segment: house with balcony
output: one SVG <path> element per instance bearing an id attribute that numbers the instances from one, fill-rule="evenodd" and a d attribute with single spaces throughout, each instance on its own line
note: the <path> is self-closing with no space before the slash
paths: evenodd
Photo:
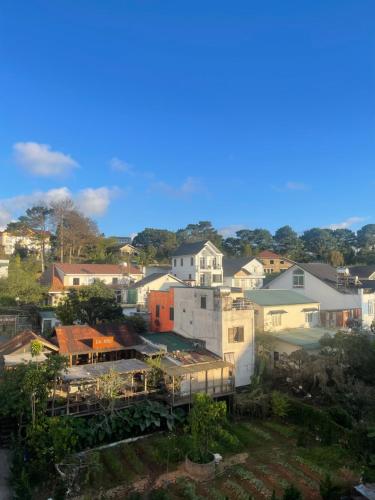
<path id="1" fill-rule="evenodd" d="M 320 322 L 323 327 L 330 328 L 340 328 L 348 326 L 352 319 L 362 323 L 363 327 L 369 328 L 375 319 L 375 290 L 363 284 L 356 276 L 352 276 L 347 268 L 336 268 L 324 263 L 297 263 L 268 283 L 264 288 L 271 289 L 282 289 L 291 290 L 309 297 L 320 304 Z"/>
<path id="2" fill-rule="evenodd" d="M 202 241 L 198 242 L 189 242 L 181 244 L 174 252 L 172 256 L 172 274 L 181 280 L 193 286 L 201 286 L 214 287 L 223 285 L 223 254 L 214 244 L 209 241 Z"/>
<path id="3" fill-rule="evenodd" d="M 234 367 L 236 387 L 249 384 L 254 370 L 254 357 L 255 353 L 254 336 L 254 310 L 250 301 L 244 297 L 242 292 L 232 290 L 226 287 L 183 287 L 174 289 L 174 331 L 184 337 L 204 342 L 206 348 L 218 356 L 224 361 L 231 363 Z"/>
<path id="4" fill-rule="evenodd" d="M 239 288 L 243 290 L 257 289 L 263 287 L 264 271 L 263 265 L 257 258 L 251 257 L 241 257 L 233 258 L 223 257 L 223 273 L 224 285 L 230 287 Z"/>
<path id="5" fill-rule="evenodd" d="M 119 303 L 123 303 L 123 295 L 124 289 L 132 283 L 138 281 L 143 278 L 143 273 L 142 269 L 126 263 L 122 264 L 79 264 L 55 263 L 46 270 L 41 277 L 40 283 L 48 288 L 48 304 L 54 306 L 67 294 L 70 289 L 92 284 L 96 281 L 104 282 L 109 287 L 114 290 Z"/>

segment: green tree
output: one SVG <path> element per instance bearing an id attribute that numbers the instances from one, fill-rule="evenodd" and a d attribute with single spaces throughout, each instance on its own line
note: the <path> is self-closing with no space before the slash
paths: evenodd
<path id="1" fill-rule="evenodd" d="M 333 235 L 333 231 L 330 229 L 313 228 L 304 232 L 301 238 L 304 244 L 306 251 L 312 253 L 314 257 L 320 260 L 327 260 L 329 255 L 330 251 L 335 249 L 335 241 Z"/>
<path id="2" fill-rule="evenodd" d="M 156 250 L 152 258 L 156 258 L 159 260 L 165 260 L 169 258 L 173 251 L 177 246 L 176 234 L 174 232 L 164 229 L 159 229 L 147 228 L 137 234 L 133 241 L 133 245 L 150 253 L 150 249 Z"/>
<path id="3" fill-rule="evenodd" d="M 336 267 L 343 266 L 345 261 L 344 258 L 343 254 L 340 251 L 336 250 L 332 250 L 329 255 L 329 261 L 332 266 Z"/>
<path id="4" fill-rule="evenodd" d="M 357 231 L 357 240 L 360 247 L 363 248 L 374 250 L 375 248 L 375 224 L 367 224 Z"/>
<path id="5" fill-rule="evenodd" d="M 192 242 L 209 240 L 216 246 L 221 249 L 222 241 L 222 237 L 214 227 L 210 221 L 200 221 L 196 224 L 188 224 L 184 229 L 179 229 L 176 233 L 177 241 L 179 244 L 183 242 Z"/>
<path id="6" fill-rule="evenodd" d="M 276 245 L 277 251 L 284 255 L 291 255 L 296 249 L 299 244 L 299 238 L 297 233 L 288 225 L 281 227 L 275 232 L 274 238 Z"/>
<path id="7" fill-rule="evenodd" d="M 204 463 L 208 462 L 211 458 L 210 448 L 212 448 L 215 436 L 221 431 L 226 419 L 226 402 L 214 402 L 211 397 L 204 393 L 199 393 L 194 396 L 193 406 L 189 416 L 189 424 L 192 441 L 192 446 L 191 457 L 195 462 Z"/>
<path id="8" fill-rule="evenodd" d="M 94 325 L 100 322 L 106 321 L 108 322 L 123 319 L 122 308 L 117 304 L 114 292 L 101 281 L 97 281 L 91 285 L 85 286 L 78 289 L 71 289 L 68 294 L 58 306 L 56 312 L 58 318 L 62 321 L 65 326 L 77 322 L 84 324 Z"/>
<path id="9" fill-rule="evenodd" d="M 25 260 L 21 261 L 20 257 L 17 255 L 10 260 L 8 277 L 0 279 L 0 303 L 7 305 L 22 304 L 42 304 L 47 290 L 38 283 L 39 271 L 39 265 L 35 258 L 31 257 Z"/>

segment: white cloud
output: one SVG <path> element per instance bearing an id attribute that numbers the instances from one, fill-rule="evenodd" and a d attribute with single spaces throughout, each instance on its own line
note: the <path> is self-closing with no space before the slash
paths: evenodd
<path id="1" fill-rule="evenodd" d="M 335 223 L 328 226 L 328 228 L 333 229 L 331 230 L 340 229 L 345 229 L 349 228 L 354 225 L 364 221 L 365 219 L 366 221 L 366 217 L 364 217 L 352 216 L 343 221 L 339 223 Z"/>
<path id="2" fill-rule="evenodd" d="M 76 203 L 77 207 L 87 216 L 101 216 L 106 212 L 113 198 L 121 192 L 117 187 L 111 188 L 106 187 L 94 188 L 86 188 L 76 193 L 71 192 L 66 186 L 45 191 L 38 191 L 25 195 L 20 195 L 9 198 L 0 199 L 0 228 L 4 228 L 8 223 L 14 220 L 28 208 L 36 204 L 49 204 L 55 201 L 60 201 L 67 198 L 71 198 Z"/>
<path id="3" fill-rule="evenodd" d="M 58 176 L 69 173 L 73 168 L 78 167 L 78 163 L 70 156 L 61 152 L 51 150 L 51 146 L 34 142 L 18 142 L 13 145 L 14 157 L 16 164 L 20 166 L 32 174 L 38 176 Z"/>
<path id="4" fill-rule="evenodd" d="M 246 226 L 239 224 L 233 224 L 222 228 L 218 230 L 218 233 L 224 237 L 225 238 L 231 237 L 235 237 L 236 236 L 236 232 L 246 228 Z"/>
<path id="5" fill-rule="evenodd" d="M 192 177 L 188 177 L 180 186 L 176 187 L 162 181 L 156 182 L 151 185 L 151 189 L 171 197 L 178 198 L 186 198 L 191 196 L 195 194 L 201 193 L 204 189 L 201 181 L 197 178 Z"/>
<path id="6" fill-rule="evenodd" d="M 132 175 L 134 175 L 134 167 L 126 162 L 116 157 L 114 157 L 110 160 L 109 164 L 112 170 L 116 172 L 121 172 L 126 173 Z"/>
<path id="7" fill-rule="evenodd" d="M 85 214 L 91 216 L 100 216 L 106 213 L 112 199 L 118 195 L 120 190 L 117 188 L 113 188 L 101 187 L 96 189 L 92 188 L 87 188 L 79 191 L 75 199 L 77 205 L 80 210 Z"/>

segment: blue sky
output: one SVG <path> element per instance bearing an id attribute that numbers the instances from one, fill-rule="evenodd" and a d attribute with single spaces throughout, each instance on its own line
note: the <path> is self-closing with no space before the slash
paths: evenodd
<path id="1" fill-rule="evenodd" d="M 273 230 L 287 223 L 301 231 L 308 227 L 337 225 L 355 228 L 374 221 L 375 95 L 375 4 L 373 0 L 256 1 L 82 0 L 2 0 L 0 22 L 0 226 L 33 202 L 71 195 L 84 212 L 94 217 L 105 234 L 131 234 L 148 227 L 177 229 L 197 220 L 210 220 L 227 234 L 240 227 L 266 227 Z"/>

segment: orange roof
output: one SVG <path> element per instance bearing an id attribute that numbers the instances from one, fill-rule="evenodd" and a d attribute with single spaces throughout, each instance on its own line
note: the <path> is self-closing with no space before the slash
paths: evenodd
<path id="1" fill-rule="evenodd" d="M 129 331 L 125 324 L 100 324 L 93 327 L 86 325 L 82 325 L 60 326 L 55 328 L 57 345 L 61 354 L 76 354 L 92 352 L 97 352 L 123 350 L 132 346 L 141 344 L 142 342 L 138 335 Z M 111 339 L 110 343 L 106 342 L 100 342 L 106 339 Z"/>

